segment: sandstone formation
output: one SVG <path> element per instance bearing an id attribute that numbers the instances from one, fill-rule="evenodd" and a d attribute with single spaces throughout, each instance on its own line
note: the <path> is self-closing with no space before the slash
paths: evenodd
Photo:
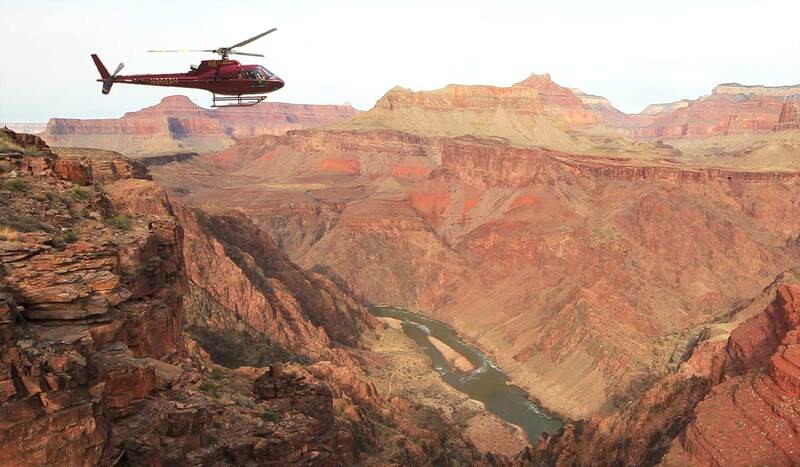
<path id="1" fill-rule="evenodd" d="M 192 289 L 190 310 L 187 314 L 187 323 L 194 328 L 218 328 L 216 334 L 253 342 L 267 339 L 287 350 L 314 360 L 348 361 L 347 355 L 334 349 L 334 344 L 357 346 L 360 334 L 376 322 L 360 305 L 323 275 L 304 271 L 292 263 L 270 238 L 241 214 L 211 214 L 179 207 L 175 213 L 184 227 L 186 268 Z"/>
<path id="2" fill-rule="evenodd" d="M 733 83 L 717 85 L 710 95 L 693 100 L 682 100 L 671 103 L 649 105 L 639 114 L 625 114 L 604 106 L 600 111 L 605 123 L 619 130 L 627 136 L 639 139 L 661 139 L 666 140 L 708 138 L 722 136 L 765 133 L 787 129 L 795 129 L 791 122 L 796 120 L 791 111 L 794 101 L 800 100 L 800 86 L 769 87 L 765 86 L 745 86 Z"/>
<path id="3" fill-rule="evenodd" d="M 712 94 L 717 95 L 726 95 L 731 96 L 737 99 L 747 99 L 755 97 L 773 97 L 784 98 L 788 100 L 796 100 L 800 99 L 800 85 L 778 86 L 748 85 L 742 85 L 738 83 L 724 83 L 714 87 Z"/>
<path id="4" fill-rule="evenodd" d="M 480 137 L 502 140 L 515 145 L 542 147 L 579 153 L 602 153 L 633 150 L 644 147 L 657 154 L 664 150 L 648 144 L 636 143 L 625 139 L 603 122 L 602 115 L 583 101 L 572 91 L 553 82 L 548 74 L 534 75 L 510 87 L 449 85 L 439 90 L 415 92 L 399 87 L 393 88 L 377 102 L 374 108 L 338 125 L 339 128 L 359 131 L 370 130 L 392 130 L 421 136 Z"/>
<path id="5" fill-rule="evenodd" d="M 794 130 L 800 130 L 800 102 L 785 102 L 782 107 L 778 122 L 774 128 L 775 131 Z"/>
<path id="6" fill-rule="evenodd" d="M 232 145 L 235 139 L 267 134 L 278 135 L 290 130 L 329 125 L 342 121 L 356 114 L 356 110 L 349 106 L 301 105 L 268 102 L 245 108 L 225 108 L 209 110 L 198 106 L 185 96 L 168 96 L 156 105 L 139 111 L 127 113 L 119 119 L 104 119 L 88 120 L 52 118 L 41 136 L 52 146 L 107 149 L 131 156 L 147 156 L 151 155 L 214 151 Z"/>
<path id="7" fill-rule="evenodd" d="M 303 271 L 278 252 L 270 238 L 235 215 L 208 214 L 176 205 L 138 166 L 113 153 L 86 151 L 68 158 L 57 157 L 40 139 L 4 131 L 0 137 L 22 150 L 0 151 L 0 357 L 0 464 L 13 465 L 275 465 L 429 464 L 450 461 L 476 465 L 489 465 L 446 418 L 401 399 L 383 400 L 351 354 L 357 352 L 359 334 L 374 326 L 374 322 L 348 293 L 322 274 Z M 240 366 L 241 354 L 259 356 L 258 367 Z M 216 365 L 210 358 L 217 358 L 232 368 Z M 494 466 L 506 461 L 493 456 Z"/>
<path id="8" fill-rule="evenodd" d="M 65 453 L 92 452 L 104 460 L 120 456 L 141 462 L 187 455 L 209 462 L 278 462 L 276 455 L 301 462 L 423 464 L 441 462 L 506 465 L 582 465 L 603 462 L 619 465 L 791 465 L 798 457 L 796 441 L 798 276 L 790 271 L 800 261 L 800 132 L 796 132 L 796 89 L 721 85 L 708 97 L 650 107 L 637 116 L 620 113 L 606 100 L 557 85 L 546 75 L 535 75 L 511 87 L 451 85 L 437 91 L 390 90 L 373 109 L 327 127 L 276 132 L 244 129 L 235 136 L 221 118 L 210 124 L 207 111 L 176 102 L 180 131 L 199 141 L 197 155 L 163 158 L 150 166 L 158 187 L 141 167 L 111 152 L 96 161 L 76 150 L 55 158 L 39 140 L 11 135 L 7 146 L 22 148 L 4 157 L 6 176 L 50 184 L 71 197 L 24 194 L 24 184 L 8 182 L 14 208 L 26 214 L 6 236 L 15 240 L 2 260 L 17 263 L 0 303 L 0 329 L 15 353 L 25 348 L 16 319 L 26 319 L 50 331 L 80 324 L 100 343 L 79 352 L 90 364 L 86 413 L 103 430 L 63 444 Z M 414 400 L 416 390 L 397 390 L 387 357 L 362 346 L 362 335 L 379 341 L 381 325 L 365 313 L 362 303 L 399 305 L 444 320 L 481 349 L 545 407 L 571 419 L 562 431 L 510 460 L 502 455 L 480 456 L 462 435 L 471 424 Z M 153 432 L 142 427 L 144 417 L 173 412 L 183 397 L 226 420 L 221 428 L 193 418 L 174 441 L 162 424 Z M 11 399 L 43 404 L 29 420 L 39 420 L 53 398 L 30 384 L 37 370 L 12 370 L 0 387 Z M 170 393 L 160 384 L 179 372 L 158 362 L 183 368 Z M 11 433 L 30 433 L 48 428 L 23 422 Z M 40 287 L 57 274 L 66 279 L 53 290 Z M 140 318 L 151 311 L 161 335 Z M 152 122 L 164 113 L 157 108 L 141 111 Z M 162 254 L 183 258 L 174 268 Z M 97 397 L 94 386 L 113 388 Z M 170 295 L 158 285 L 171 280 Z"/>
<path id="9" fill-rule="evenodd" d="M 749 315 L 748 309 L 755 303 L 741 309 L 729 322 L 711 325 L 695 346 L 690 357 L 673 373 L 656 382 L 643 396 L 615 415 L 602 420 L 569 424 L 563 433 L 541 443 L 540 449 L 528 451 L 524 456 L 531 462 L 552 465 L 592 464 L 596 458 L 622 465 L 650 465 L 658 463 L 665 465 L 794 465 L 800 455 L 800 443 L 794 433 L 798 415 L 798 388 L 800 361 L 796 356 L 800 287 L 796 284 L 775 284 L 762 295 L 775 297 L 768 306 L 751 318 L 743 320 L 738 314 Z M 716 334 L 728 324 L 741 322 L 734 330 Z"/>
<path id="10" fill-rule="evenodd" d="M 403 306 L 442 318 L 493 356 L 498 363 L 547 407 L 578 418 L 613 413 L 643 392 L 656 379 L 674 369 L 698 332 L 697 326 L 720 317 L 798 260 L 798 171 L 764 164 L 759 168 L 683 157 L 671 147 L 637 143 L 617 137 L 596 153 L 572 152 L 548 139 L 514 139 L 497 115 L 565 130 L 560 134 L 599 144 L 588 104 L 545 77 L 534 77 L 510 88 L 455 86 L 432 92 L 390 91 L 372 110 L 333 128 L 287 132 L 284 136 L 248 139 L 224 151 L 153 169 L 155 177 L 191 205 L 237 208 L 271 236 L 292 260 L 309 269 L 325 270 L 367 302 Z"/>

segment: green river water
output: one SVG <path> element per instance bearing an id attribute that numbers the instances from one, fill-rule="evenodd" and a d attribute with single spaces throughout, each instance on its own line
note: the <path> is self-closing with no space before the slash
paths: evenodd
<path id="1" fill-rule="evenodd" d="M 456 333 L 449 325 L 416 313 L 391 307 L 373 307 L 369 309 L 374 316 L 394 318 L 403 321 L 403 331 L 430 357 L 434 369 L 448 384 L 472 398 L 483 403 L 487 409 L 510 423 L 523 429 L 531 443 L 536 443 L 542 433 L 555 433 L 561 428 L 562 422 L 558 418 L 546 413 L 530 400 L 527 393 L 519 387 L 508 383 L 509 377 L 477 348 L 461 340 Z M 468 359 L 477 368 L 471 373 L 467 374 L 455 371 L 441 354 L 427 339 L 428 335 L 438 338 Z"/>

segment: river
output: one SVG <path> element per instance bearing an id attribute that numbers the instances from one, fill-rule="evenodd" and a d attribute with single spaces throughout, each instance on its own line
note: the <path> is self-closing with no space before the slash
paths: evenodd
<path id="1" fill-rule="evenodd" d="M 522 428 L 526 433 L 529 441 L 535 444 L 542 433 L 555 433 L 562 427 L 561 420 L 545 412 L 529 399 L 528 395 L 522 388 L 508 383 L 509 377 L 477 348 L 461 340 L 456 333 L 449 325 L 422 315 L 393 307 L 373 307 L 369 309 L 374 316 L 401 319 L 404 332 L 430 357 L 434 369 L 448 384 L 472 398 L 483 403 L 487 409 L 512 424 Z M 466 374 L 454 370 L 443 356 L 427 339 L 428 334 L 439 339 L 464 356 L 477 368 L 470 373 Z"/>

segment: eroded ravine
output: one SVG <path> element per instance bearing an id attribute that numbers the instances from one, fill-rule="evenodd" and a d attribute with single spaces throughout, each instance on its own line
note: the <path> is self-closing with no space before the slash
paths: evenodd
<path id="1" fill-rule="evenodd" d="M 406 310 L 390 307 L 373 307 L 369 310 L 377 317 L 401 320 L 404 333 L 417 344 L 430 359 L 434 369 L 446 383 L 475 400 L 479 401 L 490 411 L 506 421 L 523 429 L 531 443 L 536 443 L 542 433 L 555 433 L 562 427 L 561 420 L 545 412 L 534 403 L 523 389 L 509 383 L 509 377 L 477 348 L 461 340 L 454 330 L 445 323 Z M 467 359 L 476 368 L 470 372 L 462 372 L 453 367 L 448 360 L 429 340 L 429 336 L 436 338 Z"/>

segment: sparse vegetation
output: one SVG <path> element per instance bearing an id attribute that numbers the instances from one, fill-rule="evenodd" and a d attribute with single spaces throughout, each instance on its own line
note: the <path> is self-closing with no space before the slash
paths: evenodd
<path id="1" fill-rule="evenodd" d="M 263 367 L 278 362 L 290 362 L 309 363 L 307 358 L 293 353 L 287 350 L 263 336 L 257 338 L 231 330 L 220 333 L 212 332 L 199 326 L 189 325 L 185 328 L 192 336 L 210 355 L 212 360 L 216 363 L 227 368 L 236 368 L 243 366 Z M 191 301 L 188 306 L 195 306 Z"/>
<path id="2" fill-rule="evenodd" d="M 82 219 L 88 216 L 88 210 L 80 205 L 74 205 L 70 204 L 68 207 L 69 215 L 74 219 Z"/>
<path id="3" fill-rule="evenodd" d="M 129 231 L 132 227 L 132 220 L 128 217 L 124 215 L 119 214 L 107 219 L 106 218 L 106 223 L 111 226 L 117 229 Z"/>
<path id="4" fill-rule="evenodd" d="M 263 422 L 270 422 L 274 423 L 278 422 L 282 418 L 280 414 L 275 412 L 268 411 L 264 411 L 260 416 Z"/>
<path id="5" fill-rule="evenodd" d="M 222 379 L 224 375 L 222 371 L 221 370 L 217 368 L 213 368 L 210 373 L 210 378 L 213 380 L 220 380 Z"/>
<path id="6" fill-rule="evenodd" d="M 214 398 L 218 398 L 220 394 L 219 393 L 219 389 L 217 385 L 211 381 L 204 381 L 199 387 L 200 391 L 201 391 Z"/>
<path id="7" fill-rule="evenodd" d="M 2 224 L 0 224 L 0 228 L 5 227 L 21 232 L 31 232 L 39 230 L 46 230 L 45 225 L 38 219 L 32 216 L 24 215 L 19 216 L 14 214 L 9 214 L 2 220 Z"/>
<path id="8" fill-rule="evenodd" d="M 24 152 L 24 149 L 20 146 L 7 139 L 4 135 L 0 135 L 0 152 Z"/>
<path id="9" fill-rule="evenodd" d="M 88 191 L 79 187 L 74 187 L 68 192 L 71 199 L 78 201 L 86 201 L 91 197 L 91 193 Z"/>
<path id="10" fill-rule="evenodd" d="M 70 244 L 75 242 L 78 238 L 76 234 L 71 230 L 68 230 L 64 232 L 58 237 L 60 241 L 66 244 Z"/>
<path id="11" fill-rule="evenodd" d="M 14 178 L 5 183 L 8 189 L 12 191 L 19 192 L 26 191 L 28 188 L 28 183 L 24 179 L 18 178 Z"/>
<path id="12" fill-rule="evenodd" d="M 5 226 L 0 226 L 0 241 L 6 241 L 15 242 L 21 240 L 21 233 L 15 229 Z"/>
<path id="13" fill-rule="evenodd" d="M 19 145 L 10 139 L 6 134 L 0 133 L 0 152 L 14 152 L 26 154 L 37 154 L 40 152 L 38 149 L 25 147 Z"/>

